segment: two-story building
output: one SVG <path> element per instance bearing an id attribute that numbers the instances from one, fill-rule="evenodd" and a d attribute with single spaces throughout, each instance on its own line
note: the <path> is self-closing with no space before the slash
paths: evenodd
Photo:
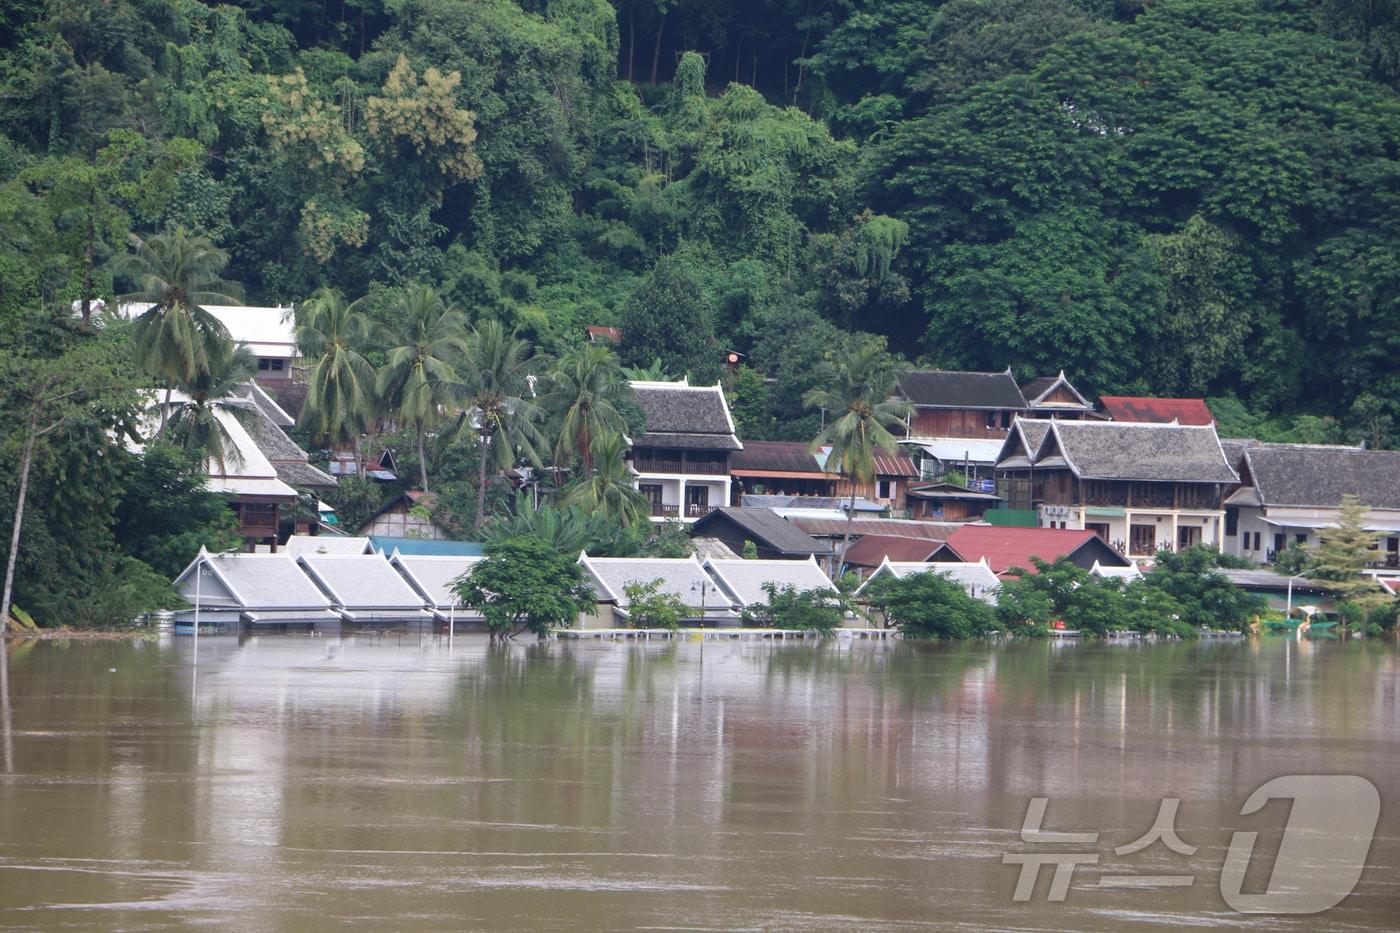
<path id="1" fill-rule="evenodd" d="M 1400 569 L 1400 451 L 1370 450 L 1357 447 L 1250 442 L 1226 442 L 1236 453 L 1240 485 L 1226 499 L 1225 541 L 1227 551 L 1260 562 L 1272 562 L 1289 544 L 1316 546 L 1320 530 L 1337 524 L 1342 495 L 1353 494 L 1368 508 L 1366 527 L 1380 535 L 1376 564 Z"/>
<path id="2" fill-rule="evenodd" d="M 634 381 L 630 384 L 635 399 L 645 416 L 645 433 L 631 441 L 631 465 L 637 476 L 638 488 L 650 503 L 652 520 L 679 519 L 688 523 L 729 502 L 729 456 L 742 448 L 721 386 L 690 386 L 686 380 L 677 382 Z"/>
<path id="3" fill-rule="evenodd" d="M 897 396 L 913 406 L 904 441 L 920 457 L 922 478 L 932 480 L 951 472 L 960 473 L 973 489 L 989 493 L 997 456 L 1017 419 L 1040 418 L 1080 419 L 1093 416 L 1093 405 L 1071 384 L 1063 372 L 1053 377 L 1041 377 L 1019 385 L 1009 369 L 1000 373 L 918 370 L 905 373 L 900 379 Z"/>
<path id="4" fill-rule="evenodd" d="M 1202 543 L 1222 548 L 1224 539 L 1224 497 L 1239 477 L 1229 463 L 1213 426 L 1052 420 L 1047 422 L 1020 421 L 1003 446 L 997 465 L 1000 490 L 1010 508 L 1035 509 L 1040 527 L 1090 530 L 1115 549 L 1134 558 L 1146 558 L 1163 549 L 1180 549 Z"/>

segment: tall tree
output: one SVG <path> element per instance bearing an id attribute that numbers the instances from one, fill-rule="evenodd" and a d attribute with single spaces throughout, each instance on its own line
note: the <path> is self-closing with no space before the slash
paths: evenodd
<path id="1" fill-rule="evenodd" d="M 230 461 L 236 466 L 242 465 L 242 457 L 223 419 L 228 417 L 242 423 L 253 417 L 246 394 L 248 385 L 256 371 L 256 360 L 247 349 L 227 342 L 210 348 L 207 367 L 197 372 L 194 378 L 181 383 L 179 387 L 185 398 L 171 406 L 162 416 L 169 439 L 188 453 L 202 456 L 223 470 Z"/>
<path id="2" fill-rule="evenodd" d="M 804 405 L 828 412 L 831 419 L 811 443 L 812 450 L 830 446 L 825 469 L 843 475 L 850 485 L 846 527 L 838 564 L 843 564 L 849 546 L 858 485 L 874 483 L 876 451 L 893 452 L 897 442 L 894 434 L 912 410 L 909 404 L 892 398 L 897 387 L 898 373 L 893 360 L 879 343 L 867 342 L 856 346 L 838 360 L 825 362 L 819 369 L 819 386 L 804 394 Z"/>
<path id="3" fill-rule="evenodd" d="M 325 287 L 297 309 L 297 342 L 303 354 L 314 361 L 308 375 L 308 392 L 299 421 L 313 436 L 326 438 L 330 444 L 353 444 L 358 449 L 358 437 L 369 425 L 376 402 L 374 369 L 361 353 L 369 338 L 369 320 L 360 308 L 360 301 L 346 302 L 338 291 Z"/>
<path id="4" fill-rule="evenodd" d="M 174 384 L 193 379 L 209 365 L 210 348 L 231 339 L 225 326 L 203 306 L 207 304 L 237 304 L 243 299 L 241 286 L 222 277 L 230 259 L 228 253 L 215 247 L 207 238 L 194 235 L 180 225 L 172 230 L 146 237 L 130 234 L 131 251 L 122 261 L 119 268 L 137 284 L 135 290 L 120 297 L 119 301 L 148 306 L 136 317 L 133 336 L 140 365 L 166 384 L 166 402 L 161 415 L 162 431 Z"/>
<path id="5" fill-rule="evenodd" d="M 388 310 L 394 326 L 385 337 L 392 345 L 385 365 L 378 374 L 377 391 L 386 406 L 397 418 L 400 426 L 415 430 L 422 490 L 428 491 L 428 473 L 424 436 L 440 424 L 454 402 L 459 379 L 456 365 L 467 352 L 466 319 L 460 310 L 448 306 L 435 289 L 421 284 L 414 284 L 398 291 Z"/>
<path id="6" fill-rule="evenodd" d="M 480 448 L 475 527 L 479 529 L 485 520 L 485 500 L 488 475 L 493 471 L 497 474 L 513 468 L 524 458 L 537 468 L 542 465 L 538 451 L 544 444 L 544 439 L 536 425 L 540 412 L 533 400 L 533 384 L 539 361 L 533 355 L 529 344 L 498 321 L 486 320 L 473 330 L 467 342 L 458 400 L 464 410 L 461 425 L 475 432 Z"/>
<path id="7" fill-rule="evenodd" d="M 644 367 L 658 359 L 666 372 L 689 373 L 697 382 L 711 380 L 718 374 L 719 363 L 711 308 L 695 278 L 674 257 L 663 257 L 630 297 L 624 311 L 620 354 L 625 364 Z"/>
<path id="8" fill-rule="evenodd" d="M 1336 525 L 1319 531 L 1319 543 L 1311 550 L 1311 576 L 1327 581 L 1348 600 L 1370 605 L 1385 597 L 1375 580 L 1364 575 L 1363 570 L 1377 558 L 1376 546 L 1380 535 L 1366 529 L 1366 520 L 1369 510 L 1355 494 L 1345 494 L 1342 498 Z"/>
<path id="9" fill-rule="evenodd" d="M 111 411 L 132 401 L 133 395 L 126 348 L 120 340 L 98 338 L 75 346 L 47 359 L 23 351 L 0 354 L 0 389 L 3 393 L 0 411 L 14 421 L 20 437 L 19 475 L 0 608 L 0 630 L 9 618 L 31 473 L 45 443 L 82 422 L 94 419 L 109 427 Z"/>
<path id="10" fill-rule="evenodd" d="M 591 474 L 594 465 L 592 447 L 594 439 L 606 434 L 624 432 L 626 424 L 616 405 L 624 396 L 626 386 L 616 357 L 608 348 L 595 344 L 584 344 L 572 348 L 563 355 L 548 375 L 548 390 L 541 399 L 541 406 L 552 415 L 555 440 L 553 455 L 556 469 L 566 467 L 575 453 L 581 458 L 584 474 Z"/>
<path id="11" fill-rule="evenodd" d="M 565 491 L 561 501 L 567 506 L 575 506 L 587 513 L 602 515 L 618 520 L 626 527 L 649 522 L 650 508 L 648 501 L 636 487 L 635 478 L 624 458 L 625 444 L 622 437 L 614 432 L 595 435 L 592 444 L 594 469 L 582 476 Z"/>

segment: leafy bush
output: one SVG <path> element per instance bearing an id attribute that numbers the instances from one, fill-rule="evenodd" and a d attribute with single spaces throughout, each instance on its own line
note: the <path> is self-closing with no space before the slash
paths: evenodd
<path id="1" fill-rule="evenodd" d="M 921 573 L 902 578 L 887 575 L 876 580 L 867 591 L 871 606 L 883 612 L 889 623 L 899 628 L 906 637 L 951 639 L 956 640 L 988 636 L 1004 629 L 993 610 L 988 604 L 970 596 L 961 584 L 937 573 Z"/>
<path id="2" fill-rule="evenodd" d="M 534 538 L 523 537 L 499 541 L 486 546 L 486 558 L 453 582 L 453 589 L 465 605 L 478 608 L 483 614 L 493 639 L 512 637 L 527 629 L 541 636 L 547 635 L 551 629 L 571 625 L 579 613 L 594 605 L 594 594 L 584 581 L 582 570 L 576 562 L 556 552 L 549 544 Z"/>
<path id="3" fill-rule="evenodd" d="M 682 622 L 688 615 L 689 611 L 683 600 L 674 594 L 658 592 L 663 583 L 660 578 L 646 583 L 628 584 L 624 586 L 624 593 L 628 603 L 628 613 L 633 628 L 663 628 L 672 631 L 678 630 Z"/>
<path id="4" fill-rule="evenodd" d="M 742 613 L 743 624 L 748 626 L 807 631 L 829 634 L 839 628 L 843 620 L 844 601 L 837 591 L 824 588 L 801 590 L 790 584 L 781 587 L 768 581 L 762 587 L 767 597 L 767 603 L 745 607 Z"/>

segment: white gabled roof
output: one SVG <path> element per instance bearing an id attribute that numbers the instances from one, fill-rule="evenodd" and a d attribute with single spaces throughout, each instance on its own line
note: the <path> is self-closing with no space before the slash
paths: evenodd
<path id="1" fill-rule="evenodd" d="M 732 600 L 707 573 L 696 558 L 613 558 L 591 557 L 584 552 L 579 559 L 600 601 L 611 601 L 624 610 L 628 604 L 624 589 L 629 585 L 644 585 L 660 579 L 658 593 L 677 596 L 687 607 L 713 612 L 733 610 Z"/>
<path id="2" fill-rule="evenodd" d="M 355 555 L 373 553 L 372 543 L 368 537 L 329 535 L 292 535 L 280 549 L 295 558 L 305 554 L 324 554 Z"/>
<path id="3" fill-rule="evenodd" d="M 769 559 L 765 560 L 730 559 L 711 559 L 704 566 L 734 602 L 742 606 L 767 605 L 768 597 L 763 588 L 764 584 L 771 583 L 779 587 L 794 586 L 798 591 L 817 590 L 836 590 L 835 586 L 813 557 L 802 560 Z"/>
<path id="4" fill-rule="evenodd" d="M 1143 575 L 1135 563 L 1125 567 L 1113 566 L 1104 567 L 1096 560 L 1090 570 L 1091 575 L 1103 578 L 1118 578 L 1127 580 L 1140 579 Z"/>
<path id="5" fill-rule="evenodd" d="M 294 611 L 329 610 L 332 603 L 301 569 L 294 558 L 286 554 L 234 553 L 211 555 L 202 550 L 200 554 L 175 580 L 174 587 L 192 601 L 195 590 L 193 574 L 197 565 L 203 564 L 209 575 L 200 582 L 200 604 L 217 605 L 248 611 Z M 211 591 L 205 584 L 214 581 L 223 592 Z"/>
<path id="6" fill-rule="evenodd" d="M 985 559 L 975 562 L 894 562 L 886 558 L 855 592 L 855 596 L 859 597 L 873 581 L 882 575 L 891 575 L 900 580 L 912 575 L 933 572 L 949 578 L 963 585 L 970 595 L 987 603 L 996 604 L 996 592 L 1000 582 Z"/>
<path id="7" fill-rule="evenodd" d="M 462 606 L 452 587 L 453 581 L 471 569 L 484 558 L 479 556 L 405 555 L 395 550 L 390 561 L 432 608 L 443 610 Z"/>
<path id="8" fill-rule="evenodd" d="M 424 611 L 427 599 L 415 591 L 382 554 L 346 555 L 327 555 L 303 554 L 298 560 L 336 607 L 351 613 L 387 612 L 411 614 Z"/>

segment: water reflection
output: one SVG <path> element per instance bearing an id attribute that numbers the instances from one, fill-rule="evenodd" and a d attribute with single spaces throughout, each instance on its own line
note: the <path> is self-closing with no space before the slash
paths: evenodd
<path id="1" fill-rule="evenodd" d="M 1065 905 L 1011 904 L 1015 875 L 1000 864 L 1032 795 L 1049 796 L 1056 827 L 1101 830 L 1109 847 L 1134 840 L 1151 822 L 1160 796 L 1182 797 L 1180 833 L 1202 849 L 1192 864 L 1205 876 L 1219 864 L 1241 801 L 1261 781 L 1289 771 L 1354 772 L 1372 777 L 1386 800 L 1400 798 L 1393 765 L 1400 747 L 1395 648 L 1378 644 L 1249 643 L 1156 645 L 772 643 L 550 643 L 493 647 L 474 637 L 408 637 L 200 639 L 200 679 L 192 679 L 189 638 L 166 643 L 28 644 L 10 657 L 15 773 L 0 785 L 0 925 L 122 927 L 209 923 L 275 930 L 353 922 L 407 929 L 758 927 L 780 929 L 918 925 L 1119 929 L 1127 923 L 1174 925 L 1230 920 L 1214 885 L 1173 892 L 1075 892 Z M 1334 919 L 1361 928 L 1393 921 L 1400 836 L 1391 822 L 1373 848 L 1372 869 Z M 1305 929 L 1299 921 L 1272 918 L 1265 928 Z"/>

